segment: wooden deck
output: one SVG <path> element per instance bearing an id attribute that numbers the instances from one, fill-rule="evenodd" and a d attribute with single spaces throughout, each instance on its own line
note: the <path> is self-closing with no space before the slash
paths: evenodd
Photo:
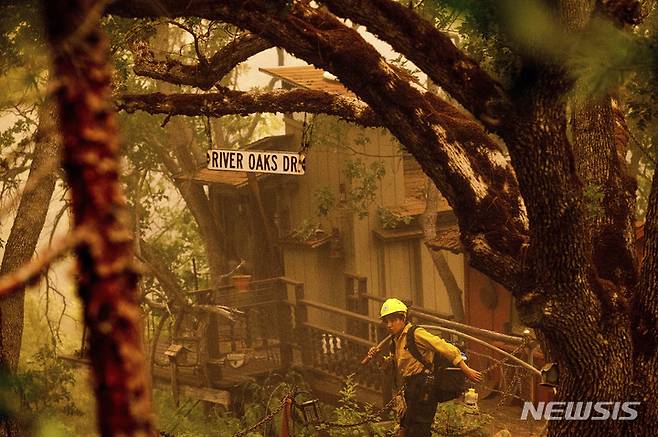
<path id="1" fill-rule="evenodd" d="M 232 393 L 237 395 L 243 383 L 262 379 L 272 374 L 284 375 L 287 370 L 298 370 L 304 377 L 316 397 L 334 403 L 349 376 L 355 384 L 357 400 L 377 406 L 383 404 L 391 392 L 389 377 L 372 365 L 365 367 L 359 364 L 369 349 L 384 336 L 379 320 L 364 314 L 305 299 L 303 285 L 283 278 L 256 283 L 258 288 L 242 293 L 222 293 L 215 301 L 244 311 L 244 317 L 230 322 L 226 320 L 214 325 L 210 324 L 211 317 L 192 313 L 192 317 L 178 315 L 174 324 L 161 331 L 154 352 L 153 381 L 170 385 L 176 401 L 183 397 L 191 397 L 207 401 L 230 405 Z M 523 339 L 471 327 L 447 320 L 435 314 L 412 311 L 412 315 L 422 322 L 436 324 L 486 338 L 491 342 L 499 341 L 514 349 Z M 339 321 L 344 328 L 332 328 L 309 321 L 308 309 L 322 312 Z M 361 291 L 356 298 L 364 301 L 357 308 L 367 308 L 367 299 L 381 299 Z M 77 363 L 88 363 L 84 358 L 67 357 Z M 217 290 L 201 291 L 209 294 Z"/>

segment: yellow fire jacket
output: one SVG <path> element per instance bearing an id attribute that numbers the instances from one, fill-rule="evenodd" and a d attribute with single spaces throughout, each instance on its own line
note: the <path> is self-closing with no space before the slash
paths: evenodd
<path id="1" fill-rule="evenodd" d="M 439 337 L 430 333 L 422 327 L 418 327 L 415 332 L 416 343 L 420 352 L 428 362 L 433 362 L 434 354 L 439 353 L 449 359 L 454 366 L 458 365 L 462 360 L 461 352 L 458 348 Z M 403 330 L 398 336 L 393 339 L 395 347 L 395 351 L 394 356 L 387 357 L 387 360 L 395 359 L 397 378 L 403 378 L 421 373 L 425 368 L 421 363 L 412 356 L 407 347 L 407 333 L 412 325 L 408 322 Z"/>

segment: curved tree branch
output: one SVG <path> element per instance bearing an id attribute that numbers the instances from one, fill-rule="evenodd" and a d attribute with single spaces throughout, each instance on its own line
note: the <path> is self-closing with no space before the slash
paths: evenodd
<path id="1" fill-rule="evenodd" d="M 168 59 L 164 61 L 155 60 L 155 56 L 146 43 L 141 43 L 134 46 L 133 51 L 135 58 L 134 71 L 136 75 L 144 76 L 178 85 L 188 85 L 197 87 L 204 90 L 208 90 L 241 62 L 256 54 L 273 46 L 270 42 L 250 33 L 246 33 L 232 41 L 214 54 L 208 59 L 202 58 L 198 64 L 192 65 L 187 65 L 175 60 Z"/>
<path id="2" fill-rule="evenodd" d="M 120 96 L 116 101 L 117 108 L 130 113 L 139 110 L 154 114 L 160 114 L 219 117 L 231 114 L 249 115 L 254 113 L 301 112 L 323 113 L 337 116 L 345 120 L 367 127 L 381 126 L 381 122 L 376 114 L 364 103 L 354 98 L 318 91 L 299 88 L 290 90 L 279 89 L 267 92 L 251 92 L 233 91 L 222 87 L 221 93 L 195 94 L 166 94 L 158 93 Z"/>
<path id="3" fill-rule="evenodd" d="M 508 100 L 501 85 L 491 77 L 473 60 L 456 47 L 447 35 L 439 31 L 429 22 L 421 17 L 412 9 L 392 0 L 322 0 L 331 12 L 365 26 L 380 39 L 389 43 L 398 52 L 405 56 L 424 72 L 438 85 L 447 92 L 488 127 L 494 127 L 499 124 Z"/>

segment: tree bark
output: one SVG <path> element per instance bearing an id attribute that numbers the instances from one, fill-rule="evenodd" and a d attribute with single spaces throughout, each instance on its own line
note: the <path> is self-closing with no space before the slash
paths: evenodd
<path id="1" fill-rule="evenodd" d="M 63 142 L 63 164 L 71 190 L 74 227 L 88 229 L 91 235 L 86 244 L 77 248 L 79 293 L 84 305 L 85 320 L 90 334 L 90 354 L 93 370 L 100 433 L 104 436 L 127 435 L 155 435 L 151 405 L 151 394 L 143 349 L 139 307 L 137 301 L 137 273 L 133 263 L 132 235 L 127 222 L 129 216 L 119 180 L 119 149 L 115 115 L 110 100 L 110 86 L 111 76 L 108 63 L 108 42 L 100 30 L 99 19 L 104 3 L 87 0 L 73 2 L 59 1 L 45 2 L 44 7 L 47 35 L 53 54 L 53 78 L 59 111 L 59 119 Z"/>
<path id="2" fill-rule="evenodd" d="M 32 162 L 25 186 L 4 251 L 0 272 L 0 277 L 15 270 L 32 258 L 45 221 L 57 178 L 57 171 L 59 167 L 60 141 L 55 131 L 54 109 L 51 103 L 47 102 L 40 108 Z M 23 326 L 24 304 L 24 287 L 10 295 L 0 299 L 0 367 L 4 372 L 15 373 L 19 363 Z M 9 436 L 18 435 L 18 431 L 12 423 L 3 421 L 0 427 L 0 436 Z"/>
<path id="3" fill-rule="evenodd" d="M 139 110 L 154 114 L 219 117 L 234 114 L 246 115 L 256 113 L 301 112 L 323 113 L 336 116 L 346 121 L 353 122 L 366 127 L 380 127 L 382 123 L 378 116 L 366 105 L 355 98 L 299 88 L 290 90 L 281 89 L 265 92 L 242 92 L 221 88 L 219 93 L 195 94 L 165 94 L 161 93 L 121 95 L 117 100 L 117 108 L 130 113 Z"/>
<path id="4" fill-rule="evenodd" d="M 635 373 L 632 395 L 634 401 L 641 401 L 639 423 L 627 431 L 626 435 L 631 435 L 633 430 L 645 430 L 647 435 L 658 435 L 658 372 L 658 312 L 658 175 L 655 171 L 653 178 L 651 195 L 650 195 L 645 228 L 645 239 L 644 262 L 640 277 L 638 292 L 633 303 L 631 314 L 633 322 L 633 330 L 635 358 L 633 365 Z"/>
<path id="5" fill-rule="evenodd" d="M 501 85 L 482 69 L 478 64 L 456 48 L 449 36 L 437 30 L 432 23 L 422 18 L 412 9 L 407 7 L 401 2 L 390 0 L 327 0 L 322 2 L 338 16 L 348 18 L 355 22 L 366 26 L 368 30 L 390 44 L 398 52 L 405 56 L 427 74 L 433 82 L 439 85 L 484 124 L 490 128 L 495 128 L 500 124 L 508 106 L 508 99 Z"/>

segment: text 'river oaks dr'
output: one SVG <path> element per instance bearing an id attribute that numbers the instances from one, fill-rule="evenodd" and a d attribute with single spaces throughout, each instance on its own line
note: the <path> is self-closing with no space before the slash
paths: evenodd
<path id="1" fill-rule="evenodd" d="M 292 152 L 228 150 L 213 149 L 207 151 L 208 170 L 220 170 L 254 172 L 284 174 L 303 175 L 305 172 L 303 155 Z"/>

